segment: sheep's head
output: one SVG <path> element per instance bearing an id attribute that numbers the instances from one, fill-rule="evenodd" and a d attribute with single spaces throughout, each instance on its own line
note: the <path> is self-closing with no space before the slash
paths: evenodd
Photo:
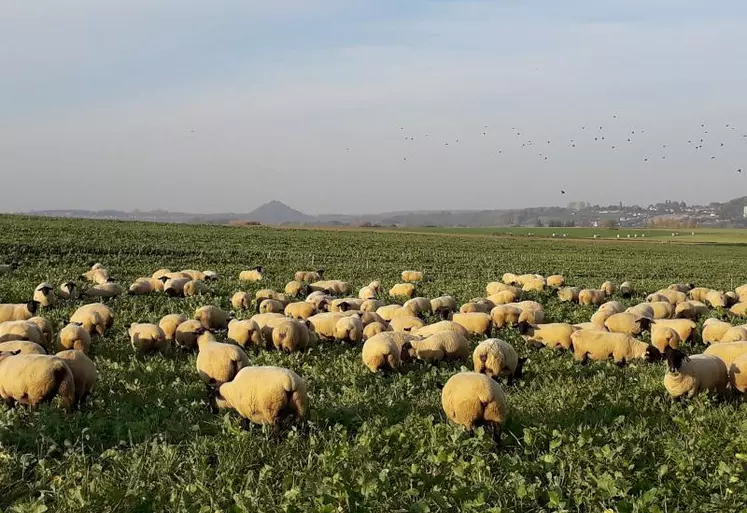
<path id="1" fill-rule="evenodd" d="M 403 363 L 414 359 L 416 353 L 411 341 L 407 341 L 402 344 L 400 352 L 400 359 Z"/>
<path id="2" fill-rule="evenodd" d="M 515 369 L 513 377 L 516 379 L 522 378 L 523 374 L 523 369 L 524 365 L 528 360 L 528 358 L 522 357 L 518 359 L 516 369 Z"/>
<path id="3" fill-rule="evenodd" d="M 670 347 L 667 347 L 664 354 L 667 361 L 668 371 L 671 373 L 678 373 L 683 362 L 690 361 L 689 357 L 682 351 L 678 349 L 674 349 Z"/>
<path id="4" fill-rule="evenodd" d="M 658 348 L 652 345 L 648 345 L 645 352 L 644 359 L 649 362 L 654 362 L 660 360 L 662 355 Z"/>
<path id="5" fill-rule="evenodd" d="M 43 284 L 38 287 L 37 286 L 37 291 L 41 291 L 44 295 L 48 295 L 53 289 L 53 287 L 48 284 Z"/>
<path id="6" fill-rule="evenodd" d="M 39 301 L 32 300 L 28 302 L 27 301 L 26 307 L 29 313 L 33 314 L 32 315 L 36 313 L 40 305 Z"/>
<path id="7" fill-rule="evenodd" d="M 346 301 L 342 301 L 338 303 L 338 307 L 339 311 L 344 312 L 348 312 L 351 308 L 350 304 Z"/>
<path id="8" fill-rule="evenodd" d="M 638 323 L 640 328 L 640 331 L 650 331 L 652 322 L 650 318 L 644 317 L 642 317 L 638 319 Z"/>
<path id="9" fill-rule="evenodd" d="M 520 334 L 525 335 L 530 331 L 531 327 L 530 323 L 526 320 L 521 320 L 517 325 L 517 330 L 518 330 Z"/>
<path id="10" fill-rule="evenodd" d="M 12 351 L 6 351 L 0 352 L 0 362 L 6 359 L 7 358 L 17 355 L 21 353 L 20 349 Z"/>

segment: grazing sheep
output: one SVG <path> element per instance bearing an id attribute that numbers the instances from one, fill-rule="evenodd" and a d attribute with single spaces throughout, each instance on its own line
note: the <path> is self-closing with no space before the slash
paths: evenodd
<path id="1" fill-rule="evenodd" d="M 597 327 L 604 327 L 606 328 L 605 324 L 608 318 L 616 314 L 612 309 L 604 308 L 600 308 L 591 316 L 590 320 L 591 324 Z"/>
<path id="2" fill-rule="evenodd" d="M 685 293 L 674 290 L 666 289 L 662 289 L 651 295 L 654 296 L 664 296 L 668 302 L 674 305 L 678 304 L 687 300 L 687 296 Z M 663 299 L 657 299 L 660 301 Z M 652 300 L 648 302 L 653 302 Z"/>
<path id="3" fill-rule="evenodd" d="M 115 282 L 112 281 L 92 286 L 88 288 L 83 292 L 83 296 L 87 298 L 111 298 L 120 296 L 124 291 L 123 287 Z"/>
<path id="4" fill-rule="evenodd" d="M 676 306 L 668 301 L 656 301 L 648 303 L 653 311 L 653 318 L 657 320 L 660 319 L 670 319 L 674 317 Z"/>
<path id="5" fill-rule="evenodd" d="M 7 352 L 18 352 L 18 354 L 46 354 L 45 349 L 40 345 L 34 342 L 18 340 L 10 340 L 12 341 L 0 342 L 0 353 Z"/>
<path id="6" fill-rule="evenodd" d="M 114 319 L 113 311 L 101 303 L 94 303 L 82 306 L 74 312 L 70 319 L 70 323 L 77 323 L 83 326 L 90 335 L 96 334 L 103 336 L 107 330 L 113 325 Z"/>
<path id="7" fill-rule="evenodd" d="M 151 277 L 154 279 L 161 281 L 163 279 L 162 278 L 166 277 L 171 274 L 171 270 L 166 268 L 162 268 L 154 272 Z"/>
<path id="8" fill-rule="evenodd" d="M 641 303 L 634 306 L 627 309 L 626 308 L 626 312 L 643 317 L 654 319 L 654 310 L 650 303 Z"/>
<path id="9" fill-rule="evenodd" d="M 499 444 L 503 425 L 506 420 L 508 410 L 505 395 L 500 384 L 484 374 L 472 372 L 461 372 L 451 377 L 447 382 L 442 391 L 442 406 L 444 411 L 449 419 L 470 431 L 476 427 L 483 425 L 491 431 L 494 442 Z"/>
<path id="10" fill-rule="evenodd" d="M 694 288 L 694 284 L 679 283 L 675 283 L 677 284 L 672 284 L 668 286 L 668 290 L 673 290 L 678 292 L 687 293 Z"/>
<path id="11" fill-rule="evenodd" d="M 747 353 L 735 359 L 729 367 L 729 382 L 733 389 L 744 394 L 747 390 Z"/>
<path id="12" fill-rule="evenodd" d="M 227 340 L 244 348 L 251 347 L 258 348 L 262 346 L 263 338 L 262 331 L 258 323 L 253 320 L 242 320 L 234 319 L 229 322 L 228 327 Z"/>
<path id="13" fill-rule="evenodd" d="M 492 320 L 491 315 L 484 313 L 458 313 L 453 315 L 452 321 L 464 327 L 470 334 L 482 336 L 490 333 L 492 328 Z"/>
<path id="14" fill-rule="evenodd" d="M 32 300 L 24 304 L 0 304 L 0 322 L 24 320 L 27 320 L 35 316 L 39 306 L 37 301 Z"/>
<path id="15" fill-rule="evenodd" d="M 728 292 L 725 292 L 726 303 L 726 307 L 729 308 L 734 305 L 740 302 L 740 298 L 735 293 L 731 291 L 726 291 Z"/>
<path id="16" fill-rule="evenodd" d="M 204 282 L 205 281 L 192 279 L 184 285 L 183 290 L 185 297 L 192 297 L 200 295 L 207 295 L 211 293 L 209 286 Z"/>
<path id="17" fill-rule="evenodd" d="M 187 350 L 194 350 L 197 346 L 197 340 L 200 335 L 206 331 L 200 322 L 196 320 L 186 320 L 177 326 L 174 336 L 174 341 L 178 347 Z"/>
<path id="18" fill-rule="evenodd" d="M 728 322 L 713 318 L 709 318 L 703 323 L 703 327 L 701 337 L 705 344 L 721 343 L 722 338 L 733 326 Z"/>
<path id="19" fill-rule="evenodd" d="M 326 294 L 341 296 L 349 295 L 351 289 L 350 285 L 346 282 L 338 280 L 324 280 L 311 283 L 310 287 L 312 291 L 318 291 L 323 292 Z"/>
<path id="20" fill-rule="evenodd" d="M 584 362 L 590 358 L 597 361 L 612 357 L 615 363 L 622 365 L 633 359 L 645 359 L 649 361 L 659 360 L 661 354 L 656 347 L 637 340 L 623 333 L 611 333 L 598 330 L 581 330 L 574 332 L 571 336 L 575 361 Z"/>
<path id="21" fill-rule="evenodd" d="M 651 319 L 637 316 L 634 314 L 622 312 L 614 314 L 607 319 L 604 324 L 609 332 L 624 333 L 632 336 L 636 336 L 640 334 L 644 331 L 649 331 L 651 326 Z"/>
<path id="22" fill-rule="evenodd" d="M 558 296 L 561 302 L 578 302 L 580 293 L 582 289 L 578 287 L 565 287 L 558 289 Z"/>
<path id="23" fill-rule="evenodd" d="M 72 281 L 68 281 L 60 285 L 57 295 L 59 299 L 66 300 L 74 300 L 79 298 L 80 294 L 79 290 L 76 284 Z"/>
<path id="24" fill-rule="evenodd" d="M 503 377 L 507 378 L 509 383 L 522 377 L 522 370 L 527 358 L 519 358 L 514 348 L 508 343 L 500 339 L 488 339 L 478 344 L 473 353 L 473 361 L 474 371 L 480 373 L 485 374 L 493 378 Z"/>
<path id="25" fill-rule="evenodd" d="M 251 296 L 246 292 L 240 291 L 233 294 L 231 298 L 231 305 L 234 310 L 250 310 L 252 303 Z"/>
<path id="26" fill-rule="evenodd" d="M 519 316 L 519 323 L 525 322 L 534 325 L 543 323 L 545 315 L 544 311 L 541 307 L 537 308 L 533 307 L 524 307 L 521 312 Z"/>
<path id="27" fill-rule="evenodd" d="M 747 302 L 740 302 L 735 304 L 731 307 L 729 311 L 734 315 L 742 317 L 747 317 Z"/>
<path id="28" fill-rule="evenodd" d="M 360 289 L 358 294 L 358 298 L 364 300 L 375 299 L 377 295 L 376 289 L 370 285 L 365 286 Z"/>
<path id="29" fill-rule="evenodd" d="M 512 273 L 503 273 L 502 279 L 503 283 L 507 285 L 510 285 L 519 284 L 519 281 L 518 276 Z"/>
<path id="30" fill-rule="evenodd" d="M 355 344 L 362 342 L 363 334 L 363 326 L 359 317 L 355 316 L 344 316 L 335 323 L 335 340 L 343 342 L 347 342 Z"/>
<path id="31" fill-rule="evenodd" d="M 217 272 L 211 270 L 207 270 L 203 272 L 206 281 L 216 281 L 220 278 Z"/>
<path id="32" fill-rule="evenodd" d="M 453 331 L 459 333 L 465 338 L 469 336 L 469 332 L 462 326 L 452 321 L 444 320 L 446 321 L 440 321 L 433 324 L 422 327 L 412 333 L 422 338 L 426 338 L 437 333 L 445 331 Z"/>
<path id="33" fill-rule="evenodd" d="M 678 333 L 670 327 L 662 326 L 654 324 L 651 328 L 651 344 L 657 348 L 662 354 L 666 351 L 668 347 L 676 350 L 679 346 L 681 341 Z"/>
<path id="34" fill-rule="evenodd" d="M 707 294 L 705 299 L 705 303 L 709 305 L 713 308 L 726 308 L 728 300 L 723 292 L 715 290 L 710 290 Z"/>
<path id="35" fill-rule="evenodd" d="M 59 343 L 60 347 L 66 350 L 76 350 L 88 353 L 91 343 L 90 334 L 81 324 L 73 323 L 69 323 L 59 332 Z"/>
<path id="36" fill-rule="evenodd" d="M 160 290 L 163 290 L 163 282 L 149 278 L 139 278 L 133 283 L 132 283 L 128 289 L 128 295 L 145 295 L 150 294 L 158 290 L 154 287 L 154 283 L 158 283 Z"/>
<path id="37" fill-rule="evenodd" d="M 294 280 L 295 281 L 288 282 L 285 286 L 284 291 L 287 296 L 296 298 L 299 297 L 304 297 L 308 295 L 309 291 L 309 287 L 306 283 Z"/>
<path id="38" fill-rule="evenodd" d="M 396 332 L 414 332 L 425 326 L 425 324 L 423 320 L 417 317 L 410 315 L 412 316 L 399 316 L 392 319 L 389 324 L 391 329 Z"/>
<path id="39" fill-rule="evenodd" d="M 316 271 L 299 271 L 295 273 L 294 279 L 299 282 L 312 283 L 320 281 L 323 279 L 324 270 L 321 269 Z"/>
<path id="40" fill-rule="evenodd" d="M 363 300 L 355 298 L 343 298 L 339 299 L 333 299 L 329 307 L 329 312 L 346 312 L 351 310 L 355 311 L 359 311 Z"/>
<path id="41" fill-rule="evenodd" d="M 330 306 L 334 298 L 321 292 L 316 292 L 308 296 L 305 301 L 311 304 L 315 307 L 318 312 L 325 312 L 329 311 Z"/>
<path id="42" fill-rule="evenodd" d="M 304 302 L 297 302 L 288 304 L 285 308 L 284 311 L 285 316 L 298 320 L 306 320 L 317 313 L 316 307 L 311 303 L 303 301 Z"/>
<path id="43" fill-rule="evenodd" d="M 696 323 L 688 319 L 656 319 L 653 323 L 663 326 L 667 326 L 677 331 L 681 341 L 694 341 L 694 338 L 696 330 Z"/>
<path id="44" fill-rule="evenodd" d="M 98 379 L 98 373 L 94 363 L 83 351 L 72 349 L 57 352 L 56 356 L 65 361 L 72 373 L 75 386 L 75 397 L 74 408 L 78 408 L 90 394 Z"/>
<path id="45" fill-rule="evenodd" d="M 559 289 L 565 285 L 565 279 L 563 275 L 552 275 L 547 277 L 546 282 L 548 287 L 555 289 Z"/>
<path id="46" fill-rule="evenodd" d="M 382 301 L 371 299 L 362 302 L 360 308 L 360 312 L 376 312 L 380 308 L 386 304 Z"/>
<path id="47" fill-rule="evenodd" d="M 630 298 L 632 295 L 634 291 L 632 284 L 628 281 L 624 281 L 620 286 L 619 288 L 619 292 L 623 298 Z"/>
<path id="48" fill-rule="evenodd" d="M 212 305 L 206 305 L 197 309 L 194 314 L 193 318 L 201 322 L 204 328 L 208 330 L 220 330 L 227 329 L 228 323 L 232 318 L 230 314 Z"/>
<path id="49" fill-rule="evenodd" d="M 435 361 L 447 359 L 465 359 L 469 356 L 470 350 L 469 342 L 464 336 L 457 332 L 451 331 L 442 331 L 421 340 L 411 340 L 412 347 L 411 354 L 419 359 L 429 361 Z"/>
<path id="50" fill-rule="evenodd" d="M 407 341 L 400 346 L 389 338 L 373 336 L 364 343 L 362 350 L 362 359 L 365 366 L 372 372 L 376 372 L 386 370 L 398 370 L 404 362 L 409 360 L 411 353 L 411 342 Z"/>
<path id="51" fill-rule="evenodd" d="M 170 343 L 175 341 L 176 332 L 179 326 L 188 320 L 186 316 L 182 314 L 169 314 L 160 319 L 158 326 L 163 332 L 166 340 Z"/>
<path id="52" fill-rule="evenodd" d="M 605 302 L 606 297 L 606 293 L 601 290 L 589 289 L 583 289 L 578 293 L 578 298 L 579 304 L 584 305 L 594 305 L 598 306 Z"/>
<path id="53" fill-rule="evenodd" d="M 616 292 L 617 288 L 615 284 L 610 281 L 606 281 L 600 286 L 600 290 L 607 296 L 611 296 Z"/>
<path id="54" fill-rule="evenodd" d="M 39 306 L 44 307 L 49 307 L 53 306 L 56 302 L 56 296 L 54 292 L 54 286 L 46 282 L 42 283 L 35 288 L 33 296 L 33 300 L 39 303 Z"/>
<path id="55" fill-rule="evenodd" d="M 257 314 L 251 317 L 251 320 L 257 323 L 261 330 L 263 341 L 269 346 L 272 342 L 272 331 L 277 324 L 287 319 L 283 314 L 277 313 L 267 313 L 263 314 Z"/>
<path id="56" fill-rule="evenodd" d="M 363 331 L 363 336 L 362 338 L 364 342 L 373 337 L 381 333 L 389 331 L 390 329 L 387 325 L 379 322 L 372 322 L 372 323 L 365 325 Z"/>
<path id="57" fill-rule="evenodd" d="M 24 340 L 34 342 L 41 345 L 45 344 L 45 338 L 38 326 L 30 321 L 7 321 L 0 324 L 0 342 L 16 340 Z"/>
<path id="58" fill-rule="evenodd" d="M 231 344 L 217 342 L 211 333 L 203 333 L 197 338 L 198 353 L 196 361 L 196 368 L 201 379 L 208 387 L 215 388 L 234 379 L 242 369 L 249 366 L 249 359 L 245 352 L 238 346 Z"/>
<path id="59" fill-rule="evenodd" d="M 147 323 L 132 323 L 128 329 L 128 335 L 130 336 L 131 344 L 137 355 L 142 355 L 156 351 L 164 352 L 169 346 L 164 333 L 158 325 Z"/>
<path id="60" fill-rule="evenodd" d="M 399 315 L 404 316 L 412 316 L 413 314 L 412 310 L 403 307 L 397 304 L 395 304 L 382 306 L 375 311 L 381 318 L 388 322 L 394 318 Z"/>
<path id="61" fill-rule="evenodd" d="M 170 279 L 164 278 L 164 293 L 170 297 L 184 297 L 184 289 L 187 284 L 192 280 L 187 277 L 181 277 Z"/>
<path id="62" fill-rule="evenodd" d="M 444 295 L 431 300 L 431 309 L 433 313 L 438 315 L 442 315 L 455 312 L 458 310 L 457 302 L 452 296 Z"/>
<path id="63" fill-rule="evenodd" d="M 460 307 L 459 313 L 489 313 L 496 305 L 492 302 L 485 299 L 479 298 L 471 300 Z"/>
<path id="64" fill-rule="evenodd" d="M 666 356 L 667 362 L 667 370 L 664 380 L 664 385 L 670 396 L 676 399 L 685 396 L 691 398 L 703 391 L 723 393 L 728 385 L 728 371 L 723 361 L 718 357 L 702 354 L 693 355 L 689 357 L 679 349 L 667 350 Z"/>
<path id="65" fill-rule="evenodd" d="M 719 343 L 732 342 L 743 341 L 747 341 L 747 327 L 743 326 L 733 326 L 728 329 L 721 337 Z"/>
<path id="66" fill-rule="evenodd" d="M 524 282 L 522 289 L 523 292 L 540 292 L 544 290 L 545 286 L 545 278 L 530 278 Z"/>
<path id="67" fill-rule="evenodd" d="M 196 270 L 183 270 L 182 269 L 181 274 L 189 277 L 193 280 L 200 281 L 206 281 L 206 276 L 203 272 Z"/>
<path id="68" fill-rule="evenodd" d="M 306 384 L 303 379 L 290 369 L 267 366 L 242 368 L 233 380 L 220 386 L 219 393 L 216 399 L 216 406 L 222 409 L 230 408 L 235 410 L 242 418 L 257 424 L 273 425 L 277 431 L 286 418 L 302 421 L 307 418 L 309 407 L 309 402 Z"/>
<path id="69" fill-rule="evenodd" d="M 678 304 L 675 308 L 674 318 L 685 318 L 693 320 L 709 314 L 709 310 L 706 305 L 698 301 L 690 300 Z"/>
<path id="70" fill-rule="evenodd" d="M 426 315 L 432 313 L 431 302 L 429 299 L 422 297 L 415 297 L 405 302 L 403 306 L 408 309 L 412 311 L 414 315 L 419 316 Z"/>
<path id="71" fill-rule="evenodd" d="M 494 305 L 508 304 L 516 302 L 521 296 L 510 290 L 503 290 L 488 296 L 486 299 Z"/>
<path id="72" fill-rule="evenodd" d="M 568 350 L 571 346 L 571 336 L 575 330 L 572 325 L 565 323 L 554 323 L 533 325 L 525 323 L 518 324 L 519 332 L 526 342 L 538 347 L 542 346 L 554 349 L 563 349 Z"/>
<path id="73" fill-rule="evenodd" d="M 272 334 L 272 341 L 275 348 L 289 353 L 294 351 L 303 350 L 309 347 L 309 331 L 307 325 L 296 320 L 289 319 L 277 324 L 274 328 Z"/>
<path id="74" fill-rule="evenodd" d="M 747 354 L 747 341 L 735 341 L 733 342 L 727 342 L 710 345 L 704 352 L 703 354 L 717 357 L 723 361 L 728 370 L 733 362 L 735 360 L 743 355 Z"/>
<path id="75" fill-rule="evenodd" d="M 583 323 L 579 323 L 573 324 L 574 331 L 583 330 L 597 330 L 607 332 L 607 328 L 603 326 L 598 326 L 590 322 L 585 322 Z"/>
<path id="76" fill-rule="evenodd" d="M 85 280 L 96 285 L 104 284 L 108 282 L 112 279 L 110 274 L 108 270 L 101 268 L 95 268 L 97 269 L 92 269 L 81 275 L 80 278 Z"/>
<path id="77" fill-rule="evenodd" d="M 242 271 L 239 276 L 239 280 L 243 282 L 254 283 L 262 281 L 263 277 L 263 272 L 264 270 L 262 266 L 257 266 L 247 270 Z"/>
<path id="78" fill-rule="evenodd" d="M 490 315 L 495 329 L 500 329 L 507 325 L 515 325 L 519 323 L 519 319 L 522 313 L 522 310 L 516 306 L 509 304 L 504 305 L 499 305 L 491 310 Z"/>
<path id="79" fill-rule="evenodd" d="M 688 293 L 690 299 L 696 301 L 705 302 L 708 294 L 712 290 L 705 287 L 697 287 L 692 289 Z"/>
<path id="80" fill-rule="evenodd" d="M 42 335 L 42 340 L 46 346 L 50 347 L 55 337 L 54 330 L 52 323 L 46 318 L 37 316 L 38 317 L 33 317 L 27 321 L 36 325 Z"/>
<path id="81" fill-rule="evenodd" d="M 520 292 L 520 289 L 511 285 L 506 284 L 502 282 L 491 282 L 486 285 L 486 297 L 491 295 L 508 290 L 516 292 Z"/>
<path id="82" fill-rule="evenodd" d="M 283 304 L 279 301 L 271 299 L 265 299 L 259 304 L 259 308 L 258 310 L 260 314 L 267 313 L 283 313 L 285 308 Z"/>
<path id="83" fill-rule="evenodd" d="M 408 283 L 416 282 L 420 282 L 424 281 L 424 273 L 420 271 L 403 271 L 401 274 L 401 280 L 404 282 L 410 282 Z"/>
<path id="84" fill-rule="evenodd" d="M 364 326 L 364 327 L 370 324 L 375 323 L 379 323 L 386 326 L 387 322 L 376 313 L 374 312 L 355 312 L 359 317 Z"/>
<path id="85" fill-rule="evenodd" d="M 27 404 L 34 408 L 40 403 L 50 401 L 55 397 L 59 395 L 65 408 L 71 413 L 75 403 L 75 384 L 72 372 L 64 360 L 55 356 L 39 354 L 20 354 L 16 351 L 0 353 L 0 398 L 4 400 L 6 404 L 12 407 L 17 403 Z"/>
<path id="86" fill-rule="evenodd" d="M 392 297 L 403 297 L 412 298 L 415 292 L 415 286 L 411 283 L 400 283 L 394 285 L 389 291 L 389 295 Z"/>

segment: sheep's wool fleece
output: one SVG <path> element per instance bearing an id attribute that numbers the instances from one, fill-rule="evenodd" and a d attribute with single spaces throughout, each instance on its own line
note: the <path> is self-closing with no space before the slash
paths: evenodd
<path id="1" fill-rule="evenodd" d="M 502 425 L 506 421 L 507 407 L 504 393 L 501 385 L 486 375 L 473 372 L 462 372 L 451 377 L 447 382 L 442 392 L 442 406 L 447 416 L 453 421 L 469 429 L 473 429 L 476 425 L 484 422 Z"/>
<path id="2" fill-rule="evenodd" d="M 664 385 L 669 394 L 675 398 L 685 395 L 692 397 L 705 390 L 722 392 L 726 387 L 728 380 L 727 369 L 722 360 L 714 356 L 698 354 L 690 356 L 690 360 L 682 362 L 679 372 L 675 373 L 667 372 L 664 379 Z"/>

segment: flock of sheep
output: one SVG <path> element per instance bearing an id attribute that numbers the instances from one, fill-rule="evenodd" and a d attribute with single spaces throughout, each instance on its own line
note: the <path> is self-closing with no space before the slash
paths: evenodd
<path id="1" fill-rule="evenodd" d="M 190 320 L 183 314 L 167 314 L 158 324 L 138 323 L 127 326 L 132 346 L 139 358 L 154 351 L 167 352 L 171 346 L 197 352 L 196 366 L 199 377 L 207 385 L 210 408 L 233 408 L 245 421 L 280 427 L 285 420 L 303 420 L 308 416 L 309 400 L 305 380 L 289 368 L 251 365 L 247 352 L 274 349 L 286 352 L 300 351 L 329 340 L 362 345 L 362 362 L 372 372 L 398 371 L 410 361 L 466 360 L 471 356 L 475 372 L 460 372 L 451 377 L 442 389 L 442 405 L 447 417 L 468 429 L 485 426 L 498 442 L 507 414 L 506 395 L 498 380 L 520 379 L 524 360 L 508 342 L 492 336 L 507 326 L 516 329 L 531 347 L 571 351 L 576 361 L 613 359 L 620 366 L 633 359 L 667 360 L 664 386 L 672 397 L 693 396 L 703 390 L 722 394 L 728 387 L 747 392 L 747 325 L 737 326 L 715 317 L 704 322 L 701 338 L 710 347 L 702 354 L 686 356 L 679 345 L 695 338 L 698 318 L 709 315 L 714 308 L 725 319 L 727 307 L 734 316 L 747 316 L 747 284 L 730 293 L 677 283 L 649 295 L 645 302 L 627 308 L 609 296 L 631 297 L 632 285 L 606 282 L 598 289 L 568 288 L 562 275 L 505 274 L 501 280 L 487 284 L 485 297 L 473 299 L 460 306 L 451 295 L 434 298 L 415 297 L 418 282 L 425 280 L 423 272 L 406 270 L 387 294 L 377 280 L 361 288 L 355 298 L 348 282 L 324 279 L 322 270 L 297 272 L 282 293 L 265 288 L 252 295 L 238 291 L 231 297 L 232 313 L 211 305 L 199 307 Z M 58 396 L 70 412 L 87 398 L 98 377 L 95 365 L 88 355 L 92 337 L 104 335 L 113 325 L 116 313 L 101 301 L 79 307 L 57 335 L 50 321 L 37 315 L 39 308 L 52 308 L 59 299 L 110 298 L 126 292 L 99 263 L 80 277 L 90 283 L 84 288 L 69 280 L 58 288 L 48 283 L 40 284 L 27 304 L 0 304 L 0 396 L 10 407 L 18 403 L 34 406 Z M 210 282 L 220 279 L 215 272 L 188 270 L 176 272 L 161 268 L 150 277 L 138 278 L 127 290 L 132 295 L 160 293 L 181 297 L 210 293 Z M 525 294 L 555 288 L 560 301 L 599 306 L 588 323 L 546 323 L 543 305 L 523 298 Z M 255 284 L 263 280 L 264 270 L 258 267 L 240 273 L 240 281 Z M 235 312 L 257 311 L 247 319 L 233 319 Z M 472 350 L 470 337 L 485 338 Z M 13 266 L 1 265 L 0 274 L 13 272 Z M 57 345 L 62 350 L 54 355 L 46 352 Z M 649 331 L 650 343 L 637 339 Z"/>

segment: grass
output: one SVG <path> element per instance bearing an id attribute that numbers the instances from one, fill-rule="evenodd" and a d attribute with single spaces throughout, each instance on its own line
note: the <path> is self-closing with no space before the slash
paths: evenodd
<path id="1" fill-rule="evenodd" d="M 54 404 L 34 410 L 0 410 L 0 509 L 10 511 L 387 511 L 480 511 L 570 511 L 669 512 L 744 511 L 747 506 L 747 404 L 732 395 L 719 401 L 704 396 L 673 404 L 662 389 L 663 365 L 639 363 L 620 369 L 608 362 L 579 366 L 567 354 L 530 350 L 512 329 L 500 334 L 527 357 L 526 378 L 507 390 L 511 412 L 500 450 L 481 429 L 473 436 L 446 421 L 440 406 L 440 386 L 468 363 L 412 364 L 405 372 L 384 377 L 370 374 L 360 362 L 360 348 L 325 344 L 310 351 L 288 355 L 262 351 L 252 363 L 286 366 L 295 370 L 309 383 L 312 411 L 307 435 L 293 428 L 279 437 L 258 426 L 244 432 L 235 413 L 211 414 L 204 405 L 204 389 L 195 372 L 195 355 L 157 356 L 135 360 L 124 327 L 133 321 L 156 321 L 166 313 L 190 313 L 207 302 L 228 308 L 230 295 L 237 290 L 257 290 L 238 283 L 239 270 L 263 263 L 268 279 L 260 286 L 281 289 L 297 269 L 324 267 L 329 276 L 349 281 L 357 288 L 377 278 L 390 287 L 405 268 L 424 269 L 431 278 L 418 291 L 428 297 L 450 292 L 461 302 L 484 294 L 485 284 L 507 272 L 563 273 L 573 285 L 597 286 L 606 279 L 632 281 L 640 292 L 628 304 L 669 283 L 687 281 L 728 290 L 747 281 L 747 247 L 736 245 L 690 245 L 629 242 L 450 236 L 388 232 L 289 230 L 63 220 L 0 216 L 0 261 L 19 261 L 19 271 L 0 278 L 0 302 L 23 302 L 42 280 L 60 284 L 100 260 L 125 284 L 160 267 L 214 269 L 222 275 L 211 298 L 124 297 L 109 302 L 116 314 L 115 327 L 91 351 L 101 377 L 89 406 L 70 416 Z M 587 321 L 593 310 L 559 303 L 549 292 L 534 296 L 545 305 L 551 321 Z M 69 302 L 43 313 L 60 326 L 81 302 Z M 700 353 L 700 342 L 686 350 Z"/>

